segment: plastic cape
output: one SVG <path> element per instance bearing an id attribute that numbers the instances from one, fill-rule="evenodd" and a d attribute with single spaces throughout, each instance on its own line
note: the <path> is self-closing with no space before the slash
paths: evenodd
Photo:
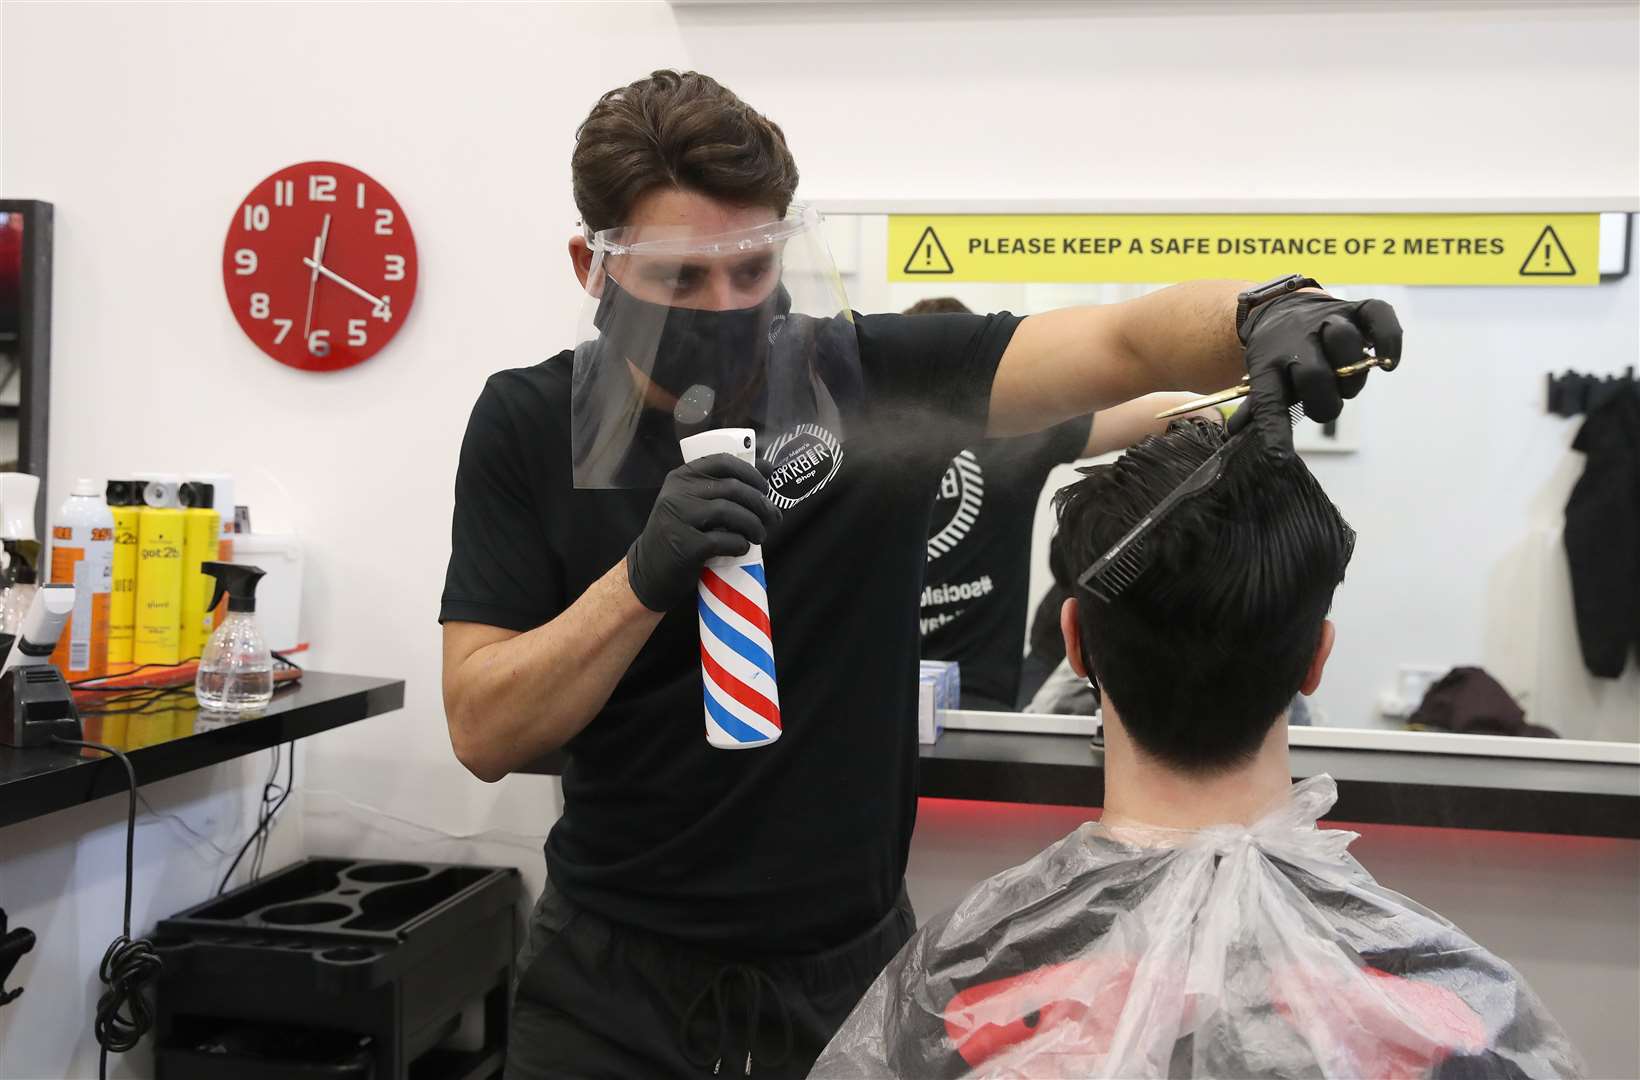
<path id="1" fill-rule="evenodd" d="M 813 1077 L 1209 1077 L 1540 1078 L 1581 1076 L 1583 1066 L 1561 1030 L 1513 969 L 1435 913 L 1380 885 L 1346 851 L 1357 834 L 1316 828 L 1338 796 L 1332 778 L 1320 775 L 1295 786 L 1285 803 L 1250 827 L 1223 826 L 1191 831 L 1085 825 L 1034 858 L 980 884 L 955 909 L 922 927 L 873 984 L 814 1066 Z"/>

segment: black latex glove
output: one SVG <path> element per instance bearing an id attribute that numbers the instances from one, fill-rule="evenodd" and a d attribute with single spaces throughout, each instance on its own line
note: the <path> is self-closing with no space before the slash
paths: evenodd
<path id="1" fill-rule="evenodd" d="M 641 603 L 652 611 L 666 612 L 694 597 L 701 569 L 710 557 L 744 555 L 752 544 L 764 543 L 768 530 L 780 519 L 780 511 L 767 499 L 768 482 L 756 468 L 728 454 L 714 454 L 680 466 L 667 474 L 643 531 L 628 550 L 627 561 L 629 585 Z"/>
<path id="2" fill-rule="evenodd" d="M 1299 403 L 1312 420 L 1323 423 L 1337 419 L 1344 399 L 1353 398 L 1365 384 L 1368 371 L 1338 379 L 1333 370 L 1365 359 L 1364 345 L 1372 345 L 1378 356 L 1401 360 L 1402 330 L 1392 307 L 1382 300 L 1343 301 L 1316 292 L 1297 292 L 1268 301 L 1252 309 L 1240 330 L 1252 392 L 1229 420 L 1229 431 L 1236 432 L 1249 423 L 1256 424 L 1266 453 L 1278 461 L 1294 454 L 1288 406 Z"/>

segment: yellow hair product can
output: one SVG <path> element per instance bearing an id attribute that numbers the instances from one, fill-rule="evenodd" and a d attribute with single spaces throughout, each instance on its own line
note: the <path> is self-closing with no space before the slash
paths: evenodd
<path id="1" fill-rule="evenodd" d="M 108 501 L 114 521 L 114 542 L 108 636 L 108 670 L 110 674 L 125 673 L 133 667 L 133 657 L 139 522 L 142 511 L 141 483 L 133 481 L 110 481 L 108 485 Z"/>
<path id="2" fill-rule="evenodd" d="M 183 576 L 184 512 L 178 509 L 148 507 L 143 510 L 139 523 L 133 658 L 135 665 L 175 665 L 180 662 L 181 610 Z"/>
<path id="3" fill-rule="evenodd" d="M 181 660 L 186 661 L 200 658 L 213 627 L 212 615 L 209 606 L 215 583 L 214 579 L 202 573 L 201 564 L 218 559 L 220 521 L 218 513 L 213 509 L 194 508 L 184 510 L 184 532 L 179 645 Z"/>
<path id="4" fill-rule="evenodd" d="M 189 482 L 184 485 L 195 496 L 208 495 L 207 501 L 195 501 L 191 504 L 198 507 L 212 507 L 217 511 L 221 525 L 217 561 L 234 562 L 235 509 L 233 476 L 222 473 L 196 473 L 189 476 Z M 225 594 L 212 615 L 212 630 L 221 625 L 227 614 L 228 598 Z"/>

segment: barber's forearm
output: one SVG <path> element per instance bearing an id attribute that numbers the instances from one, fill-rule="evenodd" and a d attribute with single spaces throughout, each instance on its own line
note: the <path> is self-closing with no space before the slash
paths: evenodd
<path id="1" fill-rule="evenodd" d="M 1237 298 L 1254 283 L 1240 280 L 1204 280 L 1177 285 L 1116 306 L 1123 312 L 1121 333 L 1126 346 L 1150 375 L 1163 381 L 1152 390 L 1213 391 L 1235 383 L 1246 373 L 1243 351 L 1236 329 Z"/>
<path id="2" fill-rule="evenodd" d="M 1212 391 L 1233 384 L 1246 373 L 1235 325 L 1236 296 L 1250 285 L 1242 281 L 1196 281 L 1175 286 L 1118 304 L 1062 309 L 1027 318 L 1020 324 L 1001 361 L 993 384 L 988 434 L 995 436 L 1021 434 L 1160 390 Z"/>
<path id="3" fill-rule="evenodd" d="M 594 719 L 662 617 L 639 603 L 628 583 L 624 559 L 597 581 L 561 615 L 535 630 L 481 647 L 466 658 L 446 685 L 446 708 L 457 755 L 473 774 L 491 782 L 564 745 Z"/>

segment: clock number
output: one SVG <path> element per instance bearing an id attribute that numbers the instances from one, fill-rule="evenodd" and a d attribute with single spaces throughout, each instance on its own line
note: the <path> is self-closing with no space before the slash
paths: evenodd
<path id="1" fill-rule="evenodd" d="M 261 292 L 255 292 L 250 295 L 249 302 L 249 309 L 251 317 L 255 319 L 265 319 L 269 317 L 270 311 L 270 299 L 269 294 Z"/>
<path id="2" fill-rule="evenodd" d="M 274 205 L 279 206 L 294 206 L 294 180 L 279 180 L 275 182 L 274 195 Z"/>
<path id="3" fill-rule="evenodd" d="M 381 208 L 376 211 L 376 218 L 374 231 L 376 235 L 389 236 L 393 234 L 393 227 L 394 215 L 390 209 Z"/>
<path id="4" fill-rule="evenodd" d="M 337 182 L 335 177 L 326 175 L 311 175 L 309 179 L 309 187 L 308 198 L 310 202 L 334 202 L 336 198 L 335 193 Z"/>
<path id="5" fill-rule="evenodd" d="M 329 330 L 325 329 L 311 331 L 308 342 L 308 352 L 315 357 L 327 357 L 330 352 L 330 345 L 328 340 Z"/>
<path id="6" fill-rule="evenodd" d="M 349 319 L 348 324 L 348 344 L 353 347 L 362 347 L 367 344 L 366 319 Z"/>
<path id="7" fill-rule="evenodd" d="M 365 208 L 365 185 L 362 181 L 356 184 L 356 207 L 361 210 Z"/>
<path id="8" fill-rule="evenodd" d="M 236 266 L 235 273 L 240 276 L 247 276 L 255 273 L 258 267 L 258 256 L 254 250 L 244 248 L 235 250 L 234 259 Z"/>
<path id="9" fill-rule="evenodd" d="M 390 322 L 392 316 L 390 304 L 390 298 L 384 295 L 380 298 L 380 302 L 373 307 L 372 316 L 379 319 L 384 322 Z"/>
<path id="10" fill-rule="evenodd" d="M 287 319 L 276 318 L 271 321 L 280 328 L 274 339 L 274 344 L 277 345 L 281 344 L 290 331 L 293 325 L 293 320 Z"/>
<path id="11" fill-rule="evenodd" d="M 264 204 L 246 204 L 244 208 L 244 228 L 248 231 L 266 231 L 269 225 L 270 216 L 268 207 Z"/>
<path id="12" fill-rule="evenodd" d="M 385 269 L 384 278 L 388 281 L 400 281 L 405 279 L 405 259 L 403 255 L 389 254 L 385 256 Z"/>

